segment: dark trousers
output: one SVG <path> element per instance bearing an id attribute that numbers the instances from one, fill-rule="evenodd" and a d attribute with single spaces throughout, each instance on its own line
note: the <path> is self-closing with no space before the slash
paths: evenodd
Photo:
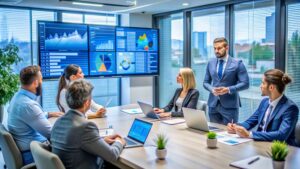
<path id="1" fill-rule="evenodd" d="M 225 125 L 232 122 L 232 119 L 234 123 L 236 123 L 238 122 L 239 108 L 226 108 L 222 107 L 222 106 L 219 101 L 216 106 L 217 107 L 209 107 L 209 114 L 210 122 L 217 123 Z"/>

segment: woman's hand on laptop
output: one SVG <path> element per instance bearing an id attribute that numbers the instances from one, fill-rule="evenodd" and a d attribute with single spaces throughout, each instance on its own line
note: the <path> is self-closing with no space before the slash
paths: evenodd
<path id="1" fill-rule="evenodd" d="M 164 113 L 166 112 L 164 112 L 159 114 L 160 118 L 162 118 L 171 117 L 171 113 L 169 112 Z"/>
<path id="2" fill-rule="evenodd" d="M 155 108 L 154 107 L 153 112 L 157 114 L 162 113 L 164 113 L 164 109 Z"/>

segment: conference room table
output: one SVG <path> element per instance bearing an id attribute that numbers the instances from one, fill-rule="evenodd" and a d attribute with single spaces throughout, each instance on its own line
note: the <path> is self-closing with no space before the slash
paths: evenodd
<path id="1" fill-rule="evenodd" d="M 119 158 L 119 160 L 113 163 L 121 168 L 153 168 L 158 169 L 162 168 L 171 169 L 217 169 L 234 168 L 228 165 L 232 162 L 240 160 L 257 155 L 268 156 L 266 152 L 270 152 L 271 142 L 252 141 L 232 146 L 220 143 L 218 142 L 217 149 L 208 149 L 206 143 L 206 132 L 189 128 L 184 123 L 173 125 L 166 124 L 154 119 L 145 118 L 144 114 L 128 114 L 121 111 L 123 109 L 139 108 L 137 104 L 132 104 L 130 105 L 112 107 L 107 109 L 107 116 L 104 118 L 89 119 L 97 124 L 100 129 L 113 126 L 114 132 L 126 137 L 134 119 L 137 118 L 147 121 L 152 122 L 153 126 L 151 131 L 144 146 L 142 147 L 128 148 L 124 149 Z M 165 133 L 168 139 L 167 148 L 167 156 L 165 160 L 157 160 L 155 152 L 156 149 L 154 141 L 158 133 Z M 300 169 L 300 148 L 289 146 L 289 153 L 286 159 L 285 169 Z M 224 129 L 227 127 L 225 126 L 213 123 L 209 125 Z"/>

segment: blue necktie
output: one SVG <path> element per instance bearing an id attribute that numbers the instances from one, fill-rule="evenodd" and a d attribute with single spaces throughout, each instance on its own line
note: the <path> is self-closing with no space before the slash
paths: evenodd
<path id="1" fill-rule="evenodd" d="M 218 74 L 219 79 L 223 78 L 222 77 L 223 70 L 223 66 L 224 60 L 220 59 L 219 61 Z"/>

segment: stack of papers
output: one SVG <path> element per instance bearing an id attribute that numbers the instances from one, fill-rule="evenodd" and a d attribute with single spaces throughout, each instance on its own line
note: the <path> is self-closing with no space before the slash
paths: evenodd
<path id="1" fill-rule="evenodd" d="M 138 114 L 142 113 L 142 110 L 139 108 L 135 108 L 133 109 L 124 109 L 120 110 L 122 111 L 129 114 Z"/>
<path id="2" fill-rule="evenodd" d="M 242 138 L 236 134 L 230 134 L 226 131 L 222 132 L 218 132 L 217 135 L 218 142 L 219 142 L 229 145 L 235 145 L 250 141 L 252 141 L 252 139 L 246 138 Z"/>
<path id="3" fill-rule="evenodd" d="M 263 156 L 257 155 L 259 156 L 254 156 L 241 160 L 230 163 L 230 166 L 237 167 L 237 168 L 254 169 L 273 169 L 272 160 L 273 159 L 269 158 Z"/>

